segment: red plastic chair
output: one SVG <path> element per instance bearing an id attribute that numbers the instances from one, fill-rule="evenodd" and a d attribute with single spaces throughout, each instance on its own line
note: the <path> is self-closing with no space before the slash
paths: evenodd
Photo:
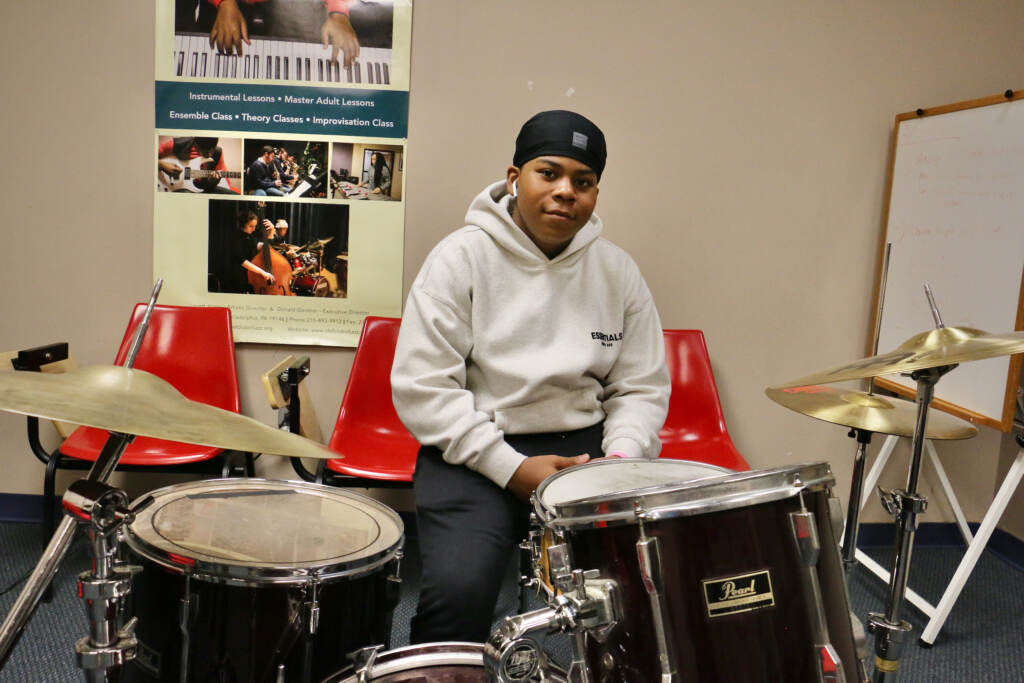
<path id="1" fill-rule="evenodd" d="M 666 362 L 671 378 L 671 395 L 666 422 L 659 435 L 663 444 L 660 457 L 694 461 L 716 465 L 738 471 L 751 470 L 750 466 L 735 448 L 726 427 L 703 333 L 699 330 L 664 330 L 666 349 Z"/>
<path id="2" fill-rule="evenodd" d="M 241 412 L 230 310 L 217 307 L 187 307 L 158 305 L 153 308 L 147 331 L 132 367 L 150 372 L 166 380 L 189 399 L 234 412 Z M 181 443 L 139 436 L 125 450 L 117 467 L 117 471 L 152 470 L 211 474 L 226 476 L 235 471 L 230 459 L 235 452 L 213 447 Z M 53 529 L 53 501 L 56 469 L 89 469 L 107 439 L 108 431 L 91 427 L 79 427 L 51 454 L 39 444 L 37 426 L 33 433 L 30 421 L 29 438 L 33 453 L 46 464 L 44 483 L 44 538 L 48 539 Z M 146 304 L 135 305 L 114 363 L 121 366 L 125 361 L 137 327 L 144 316 Z M 253 475 L 252 454 L 246 453 L 244 461 L 245 474 Z"/>
<path id="3" fill-rule="evenodd" d="M 327 461 L 325 483 L 342 486 L 363 486 L 382 487 L 411 485 L 419 444 L 400 421 L 392 403 L 390 376 L 401 318 L 368 316 L 365 321 L 333 432 L 328 447 L 346 457 Z M 309 480 L 309 473 L 304 473 L 296 462 L 296 471 Z"/>

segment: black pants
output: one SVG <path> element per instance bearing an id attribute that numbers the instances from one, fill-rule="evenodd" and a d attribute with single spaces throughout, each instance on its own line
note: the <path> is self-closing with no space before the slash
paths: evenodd
<path id="1" fill-rule="evenodd" d="M 450 640 L 484 642 L 489 636 L 498 594 L 514 549 L 528 534 L 530 506 L 483 476 L 465 467 L 446 464 L 437 448 L 421 447 L 413 480 L 423 572 L 417 612 L 411 623 L 410 644 Z M 588 453 L 594 458 L 601 457 L 602 423 L 573 432 L 505 436 L 507 443 L 525 456 L 552 454 L 570 456 Z"/>

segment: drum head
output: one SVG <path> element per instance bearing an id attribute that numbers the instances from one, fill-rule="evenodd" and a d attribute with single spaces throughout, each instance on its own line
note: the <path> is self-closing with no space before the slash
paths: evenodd
<path id="1" fill-rule="evenodd" d="M 324 683 L 358 683 L 373 681 L 379 683 L 423 683 L 434 681 L 441 683 L 484 683 L 489 680 L 483 664 L 482 644 L 457 642 L 442 642 L 408 646 L 379 653 L 361 677 L 354 667 L 350 667 L 326 679 Z"/>
<path id="2" fill-rule="evenodd" d="M 547 478 L 538 488 L 536 494 L 538 505 L 551 514 L 556 506 L 572 501 L 599 499 L 609 495 L 656 486 L 663 486 L 693 481 L 732 473 L 732 470 L 708 464 L 690 461 L 667 459 L 661 460 L 612 458 L 599 460 L 586 464 L 565 469 Z"/>
<path id="3" fill-rule="evenodd" d="M 636 523 L 640 512 L 648 520 L 700 514 L 789 498 L 805 490 L 822 490 L 835 484 L 828 463 L 815 463 L 736 473 L 701 463 L 665 460 L 644 461 L 610 460 L 565 469 L 546 479 L 537 490 L 537 510 L 540 517 L 553 526 L 570 527 L 615 523 Z M 683 481 L 666 476 L 662 484 L 652 486 L 647 478 L 630 478 L 626 465 L 637 465 L 639 470 L 661 467 L 670 475 L 673 464 L 683 464 L 698 468 L 712 468 L 717 471 Z M 621 477 L 609 475 L 619 470 L 626 474 Z M 628 487 L 631 481 L 639 482 L 638 486 Z M 576 480 L 585 485 L 574 486 Z"/>
<path id="4" fill-rule="evenodd" d="M 382 503 L 356 493 L 303 482 L 235 478 L 192 482 L 158 489 L 150 494 L 155 500 L 125 529 L 126 540 L 134 552 L 166 567 L 209 580 L 246 583 L 305 581 L 313 574 L 323 579 L 366 573 L 391 559 L 400 549 L 405 529 L 398 515 Z"/>

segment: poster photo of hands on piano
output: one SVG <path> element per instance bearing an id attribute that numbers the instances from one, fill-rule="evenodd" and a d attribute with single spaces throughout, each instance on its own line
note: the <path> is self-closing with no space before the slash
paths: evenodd
<path id="1" fill-rule="evenodd" d="M 155 89 L 154 277 L 165 279 L 160 301 L 170 304 L 231 307 L 236 342 L 340 346 L 355 346 L 366 315 L 395 316 L 401 315 L 404 242 L 404 181 L 413 0 L 156 0 Z M 233 261 L 254 244 L 261 245 L 254 270 Z"/>
<path id="2" fill-rule="evenodd" d="M 234 79 L 238 78 L 388 85 L 391 81 L 394 3 L 386 1 L 346 0 L 175 0 L 174 34 L 175 52 L 175 76 Z"/>

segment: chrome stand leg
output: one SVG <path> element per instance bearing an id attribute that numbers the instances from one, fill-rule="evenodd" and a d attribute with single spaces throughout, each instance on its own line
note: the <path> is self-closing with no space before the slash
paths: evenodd
<path id="1" fill-rule="evenodd" d="M 875 662 L 874 683 L 886 683 L 896 680 L 903 646 L 911 625 L 899 617 L 906 590 L 914 537 L 917 528 L 916 517 L 927 508 L 927 500 L 916 493 L 920 474 L 927 414 L 934 392 L 934 387 L 940 377 L 956 366 L 943 366 L 916 371 L 911 376 L 917 383 L 917 397 L 918 411 L 906 490 L 882 491 L 882 501 L 888 512 L 896 518 L 897 524 L 890 576 L 889 597 L 886 613 L 869 613 L 868 629 L 875 637 Z"/>
<path id="2" fill-rule="evenodd" d="M 4 665 L 38 604 L 40 597 L 52 580 L 65 556 L 72 540 L 76 520 L 66 516 L 58 526 L 48 545 L 0 628 L 0 669 Z M 112 432 L 85 480 L 102 482 L 108 479 L 124 450 L 135 436 Z"/>
<path id="3" fill-rule="evenodd" d="M 94 481 L 77 481 L 70 486 L 64 496 L 64 507 L 70 519 L 77 518 L 87 529 L 93 549 L 92 570 L 79 575 L 78 594 L 83 598 L 90 624 L 90 635 L 76 642 L 76 652 L 79 667 L 83 669 L 87 683 L 112 683 L 120 680 L 124 665 L 136 656 L 137 642 L 133 633 L 136 619 L 123 624 L 123 601 L 130 594 L 133 568 L 118 562 L 118 532 L 123 523 L 132 521 L 136 512 L 154 500 L 148 497 L 139 502 L 134 509 L 129 507 L 129 498 L 124 491 Z"/>
<path id="4" fill-rule="evenodd" d="M 867 447 L 870 443 L 873 432 L 860 429 L 853 429 L 850 434 L 856 436 L 858 445 L 855 459 L 843 539 L 843 546 L 842 550 L 844 571 L 847 575 L 857 563 L 856 554 L 857 538 L 859 527 L 859 512 L 864 482 Z"/>

